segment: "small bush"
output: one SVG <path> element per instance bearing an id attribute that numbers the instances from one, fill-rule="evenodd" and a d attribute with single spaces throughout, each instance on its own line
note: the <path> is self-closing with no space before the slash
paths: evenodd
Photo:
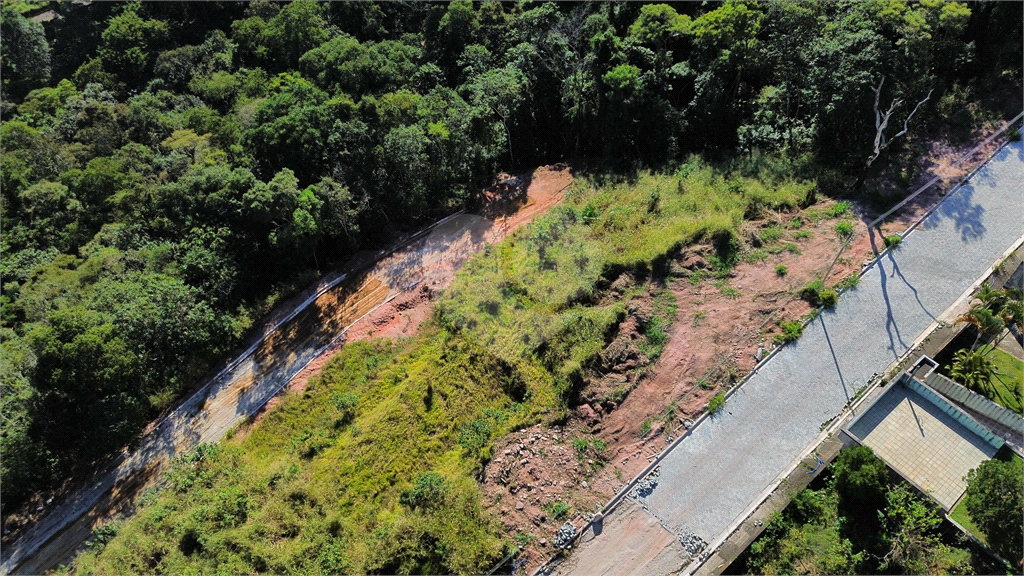
<path id="1" fill-rule="evenodd" d="M 784 247 L 786 251 L 787 251 L 793 254 L 798 255 L 802 254 L 802 252 L 798 246 L 792 243 L 786 243 Z"/>
<path id="2" fill-rule="evenodd" d="M 1021 133 L 1018 129 L 1014 128 L 1009 128 L 1006 133 L 1008 140 L 1012 142 L 1016 142 L 1021 140 Z"/>
<path id="3" fill-rule="evenodd" d="M 640 437 L 643 438 L 647 437 L 651 431 L 651 424 L 649 420 L 646 420 L 642 423 L 640 433 Z"/>
<path id="4" fill-rule="evenodd" d="M 852 236 L 854 231 L 853 223 L 847 221 L 843 221 L 836 223 L 835 228 L 835 232 L 841 239 L 845 240 Z"/>
<path id="5" fill-rule="evenodd" d="M 756 264 L 764 262 L 768 259 L 768 253 L 763 250 L 755 250 L 748 254 L 746 257 L 747 262 L 751 264 Z"/>
<path id="6" fill-rule="evenodd" d="M 782 237 L 782 228 L 775 226 L 771 226 L 762 230 L 759 235 L 762 241 L 769 244 L 776 242 Z"/>
<path id="7" fill-rule="evenodd" d="M 400 503 L 412 508 L 421 507 L 429 508 L 441 504 L 448 490 L 447 482 L 444 476 L 435 472 L 426 472 L 418 476 L 412 489 L 402 490 L 399 499 Z"/>
<path id="8" fill-rule="evenodd" d="M 701 379 L 696 383 L 701 389 L 710 390 L 714 388 L 714 384 L 705 379 Z"/>
<path id="9" fill-rule="evenodd" d="M 721 410 L 726 404 L 726 399 L 724 394 L 720 392 L 714 395 L 709 401 L 708 406 L 708 410 L 710 414 L 715 414 Z"/>
<path id="10" fill-rule="evenodd" d="M 829 216 L 833 218 L 837 218 L 842 216 L 850 212 L 851 206 L 850 202 L 844 201 L 840 201 L 833 205 L 828 211 Z"/>
<path id="11" fill-rule="evenodd" d="M 707 312 L 703 310 L 698 310 L 694 312 L 692 326 L 699 326 L 702 321 L 707 318 Z"/>
<path id="12" fill-rule="evenodd" d="M 587 439 L 583 438 L 577 438 L 572 441 L 572 444 L 577 453 L 578 457 L 581 458 L 585 456 L 589 448 L 589 443 Z"/>
<path id="13" fill-rule="evenodd" d="M 901 244 L 902 240 L 902 236 L 898 234 L 895 234 L 884 237 L 883 241 L 885 248 L 896 248 Z"/>
<path id="14" fill-rule="evenodd" d="M 783 277 L 787 275 L 788 271 L 788 270 L 787 266 L 781 264 L 777 266 L 776 265 L 775 271 L 776 275 L 780 277 Z"/>
<path id="15" fill-rule="evenodd" d="M 798 240 L 810 238 L 813 234 L 807 230 L 801 230 L 794 233 L 794 238 Z"/>
<path id="16" fill-rule="evenodd" d="M 802 334 L 803 324 L 797 321 L 786 321 L 779 324 L 782 330 L 781 334 L 777 334 L 773 337 L 773 341 L 777 344 L 784 344 L 798 339 Z"/>
<path id="17" fill-rule="evenodd" d="M 820 293 L 823 287 L 821 281 L 815 280 L 808 284 L 805 288 L 801 290 L 800 297 L 811 305 L 816 307 L 821 305 Z"/>
<path id="18" fill-rule="evenodd" d="M 548 513 L 553 520 L 558 520 L 566 516 L 570 510 L 570 506 L 566 503 L 562 501 L 554 501 L 556 502 L 551 502 L 542 506 L 543 510 Z"/>
<path id="19" fill-rule="evenodd" d="M 823 307 L 827 308 L 833 308 L 836 304 L 838 300 L 838 295 L 836 291 L 831 289 L 822 290 L 819 294 L 819 298 Z"/>

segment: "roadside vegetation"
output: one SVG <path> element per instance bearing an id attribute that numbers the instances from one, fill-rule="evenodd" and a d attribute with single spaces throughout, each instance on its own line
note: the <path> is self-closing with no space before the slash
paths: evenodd
<path id="1" fill-rule="evenodd" d="M 944 522 L 940 507 L 916 492 L 912 486 L 890 473 L 886 465 L 863 445 L 844 450 L 809 487 L 799 492 L 782 512 L 776 512 L 766 524 L 764 531 L 724 573 L 731 574 L 985 574 L 1001 568 L 979 551 L 969 551 L 965 540 L 953 526 Z M 998 513 L 1004 522 L 1015 521 L 1020 531 L 1020 513 L 1009 504 Z"/>

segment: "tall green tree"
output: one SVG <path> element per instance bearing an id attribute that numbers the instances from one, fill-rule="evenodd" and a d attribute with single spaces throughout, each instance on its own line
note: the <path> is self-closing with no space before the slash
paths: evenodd
<path id="1" fill-rule="evenodd" d="M 1024 465 L 1019 458 L 1014 458 L 1010 461 L 1005 461 L 993 459 L 982 462 L 979 467 L 970 471 L 966 477 L 967 484 L 966 501 L 967 510 L 972 519 L 985 535 L 989 543 L 1001 556 L 1012 562 L 1024 557 L 1024 536 L 1021 519 L 1024 508 Z"/>

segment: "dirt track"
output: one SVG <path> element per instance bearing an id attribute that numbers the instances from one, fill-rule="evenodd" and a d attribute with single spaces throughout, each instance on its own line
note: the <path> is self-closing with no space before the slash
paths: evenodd
<path id="1" fill-rule="evenodd" d="M 121 454 L 21 533 L 16 541 L 4 546 L 0 574 L 40 574 L 70 560 L 96 528 L 131 513 L 134 500 L 159 480 L 173 457 L 202 443 L 215 442 L 245 419 L 255 415 L 298 374 L 303 383 L 312 372 L 303 368 L 322 365 L 323 352 L 336 349 L 343 337 L 358 338 L 389 335 L 388 329 L 374 331 L 373 326 L 395 325 L 395 319 L 415 313 L 421 321 L 433 306 L 429 299 L 419 297 L 423 287 L 442 288 L 450 284 L 461 264 L 487 244 L 499 240 L 559 202 L 572 177 L 567 167 L 557 166 L 518 176 L 511 184 L 497 185 L 484 192 L 481 213 L 495 219 L 467 213 L 447 218 L 361 270 L 357 264 L 348 274 L 332 274 L 273 312 L 252 345 L 175 409 L 148 427 L 137 449 Z"/>

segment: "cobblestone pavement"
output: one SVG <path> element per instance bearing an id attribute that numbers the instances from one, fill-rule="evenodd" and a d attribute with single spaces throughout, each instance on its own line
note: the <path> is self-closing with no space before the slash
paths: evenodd
<path id="1" fill-rule="evenodd" d="M 858 287 L 843 294 L 835 310 L 823 313 L 806 327 L 802 338 L 781 350 L 731 396 L 720 414 L 704 422 L 662 462 L 659 485 L 647 499 L 649 511 L 672 533 L 692 533 L 711 543 L 806 449 L 822 429 L 871 378 L 907 350 L 938 316 L 969 288 L 1024 232 L 1024 151 L 1019 141 L 1004 148 L 965 185 L 952 192 L 937 209 L 906 237 L 897 251 L 884 254 L 867 269 Z M 610 547 L 637 547 L 626 538 L 604 543 L 599 536 L 579 549 L 576 554 L 607 554 Z"/>

